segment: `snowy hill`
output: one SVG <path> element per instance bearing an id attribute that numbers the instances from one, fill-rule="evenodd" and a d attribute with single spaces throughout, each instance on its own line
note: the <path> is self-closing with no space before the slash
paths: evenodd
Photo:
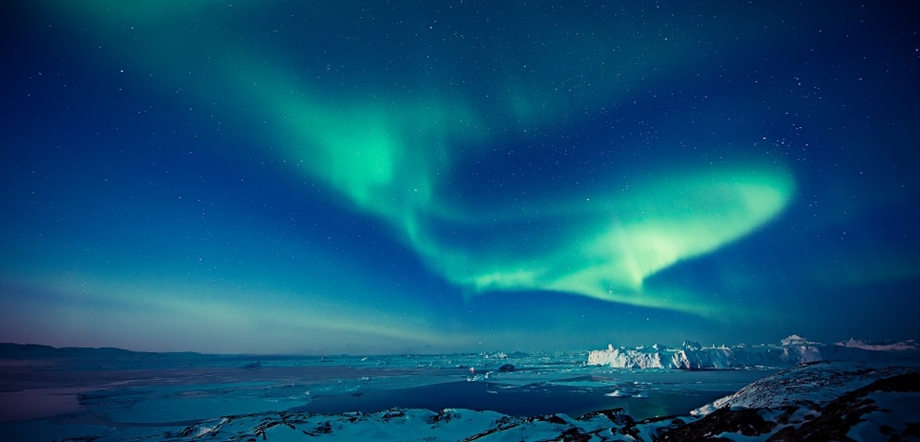
<path id="1" fill-rule="evenodd" d="M 705 417 L 683 428 L 674 436 L 707 433 L 718 434 L 711 426 L 715 423 L 742 417 L 745 422 L 739 428 L 747 427 L 748 432 L 740 431 L 744 436 L 757 436 L 757 440 L 914 440 L 920 439 L 920 372 L 919 368 L 893 367 L 874 369 L 861 364 L 814 362 L 783 370 L 751 384 L 734 394 L 692 411 L 692 415 Z"/>
<path id="2" fill-rule="evenodd" d="M 834 362 L 819 361 L 800 365 L 782 370 L 750 384 L 737 392 L 692 411 L 692 415 L 706 415 L 720 408 L 758 408 L 811 407 L 821 403 L 829 402 L 846 393 L 866 386 L 876 381 L 917 370 L 903 367 L 893 367 L 871 368 L 864 364 L 851 362 Z"/>
<path id="3" fill-rule="evenodd" d="M 887 350 L 904 348 L 906 344 L 882 348 L 874 348 L 856 345 L 827 345 L 805 339 L 797 335 L 792 335 L 782 341 L 779 345 L 748 345 L 702 347 L 698 343 L 687 341 L 679 348 L 671 348 L 659 345 L 630 348 L 623 347 L 615 348 L 611 345 L 605 350 L 597 350 L 589 352 L 587 364 L 608 366 L 616 368 L 642 369 L 653 368 L 697 370 L 724 369 L 751 367 L 771 367 L 775 368 L 790 367 L 798 364 L 823 360 L 842 361 L 883 362 L 888 359 Z"/>

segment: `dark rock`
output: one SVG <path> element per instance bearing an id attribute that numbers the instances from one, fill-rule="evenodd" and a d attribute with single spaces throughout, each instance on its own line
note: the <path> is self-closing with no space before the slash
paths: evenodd
<path id="1" fill-rule="evenodd" d="M 405 413 L 404 410 L 397 408 L 392 408 L 385 411 L 381 417 L 385 421 L 389 420 L 394 418 L 405 417 Z"/>
<path id="2" fill-rule="evenodd" d="M 866 386 L 847 393 L 832 401 L 822 408 L 819 416 L 807 421 L 798 428 L 788 427 L 774 434 L 768 441 L 813 441 L 836 440 L 850 440 L 846 435 L 852 427 L 862 420 L 862 416 L 878 409 L 874 401 L 865 397 L 870 393 L 878 391 L 895 392 L 913 392 L 920 391 L 920 373 L 912 372 L 878 380 Z M 910 424 L 904 433 L 911 431 Z"/>
<path id="3" fill-rule="evenodd" d="M 606 417 L 614 425 L 610 430 L 615 433 L 622 435 L 628 435 L 637 440 L 641 440 L 639 433 L 635 427 L 637 422 L 634 419 L 624 408 L 611 409 L 601 410 L 589 413 L 575 419 L 581 421 L 586 421 L 602 415 Z"/>
<path id="4" fill-rule="evenodd" d="M 504 364 L 499 368 L 499 372 L 513 372 L 516 370 L 515 369 L 514 365 L 510 364 Z"/>
<path id="5" fill-rule="evenodd" d="M 695 422 L 664 432 L 658 440 L 663 441 L 708 440 L 721 440 L 712 438 L 706 440 L 705 435 L 727 433 L 739 433 L 745 436 L 757 436 L 771 432 L 777 423 L 764 421 L 759 409 L 742 409 L 732 410 L 726 407 L 714 412 Z"/>
<path id="6" fill-rule="evenodd" d="M 332 433 L 333 429 L 332 431 L 331 423 L 327 421 L 322 424 L 313 431 L 317 434 L 328 434 Z"/>
<path id="7" fill-rule="evenodd" d="M 433 424 L 444 423 L 449 422 L 460 417 L 461 416 L 452 409 L 442 409 L 439 413 L 431 418 L 430 423 Z"/>
<path id="8" fill-rule="evenodd" d="M 526 419 L 532 421 L 541 421 L 559 425 L 567 425 L 568 423 L 567 421 L 556 414 L 550 414 L 546 415 L 541 415 Z"/>
<path id="9" fill-rule="evenodd" d="M 564 442 L 589 442 L 592 438 L 592 436 L 583 432 L 580 429 L 572 427 L 564 431 L 560 434 L 560 440 Z"/>
<path id="10" fill-rule="evenodd" d="M 920 422 L 911 422 L 913 423 L 908 423 L 906 429 L 903 431 L 901 436 L 906 438 L 909 437 L 920 439 Z"/>
<path id="11" fill-rule="evenodd" d="M 618 426 L 635 426 L 635 421 L 631 415 L 623 408 L 616 408 L 614 409 L 609 409 L 596 411 L 589 413 L 577 418 L 576 420 L 585 421 L 589 420 L 597 416 L 603 415 L 613 423 Z"/>

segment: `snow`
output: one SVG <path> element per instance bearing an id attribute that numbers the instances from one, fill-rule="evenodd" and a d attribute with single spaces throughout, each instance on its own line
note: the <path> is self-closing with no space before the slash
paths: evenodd
<path id="1" fill-rule="evenodd" d="M 627 415 L 616 412 L 600 413 L 574 418 L 561 414 L 530 417 L 517 417 L 502 415 L 494 412 L 459 409 L 445 409 L 439 412 L 414 409 L 390 409 L 375 413 L 345 413 L 338 415 L 299 413 L 266 413 L 226 417 L 194 425 L 177 432 L 139 440 L 159 440 L 174 442 L 198 439 L 213 441 L 250 440 L 296 441 L 313 440 L 317 438 L 341 440 L 416 441 L 495 441 L 554 440 L 563 434 L 593 434 L 599 437 L 617 437 L 619 430 L 633 420 Z M 648 431 L 654 431 L 656 424 L 648 424 Z"/>
<path id="2" fill-rule="evenodd" d="M 390 409 L 374 413 L 344 413 L 339 415 L 283 412 L 264 413 L 226 417 L 208 426 L 190 427 L 192 431 L 182 431 L 162 437 L 164 441 L 188 440 L 190 434 L 205 440 L 246 440 L 250 438 L 279 441 L 308 440 L 318 437 L 329 439 L 348 440 L 417 441 L 455 440 L 477 434 L 483 428 L 490 428 L 507 417 L 494 412 L 481 412 L 466 410 L 446 409 L 438 413 L 427 410 Z"/>
<path id="3" fill-rule="evenodd" d="M 789 406 L 808 407 L 818 403 L 828 402 L 845 393 L 867 385 L 877 380 L 908 372 L 911 369 L 904 367 L 888 367 L 876 369 L 860 363 L 845 362 L 831 363 L 822 361 L 798 366 L 783 370 L 754 382 L 731 395 L 722 398 L 691 411 L 691 415 L 704 416 L 724 407 L 737 408 L 770 408 L 775 409 Z"/>
<path id="4" fill-rule="evenodd" d="M 878 409 L 862 416 L 861 422 L 851 428 L 847 436 L 855 440 L 874 440 L 880 434 L 902 434 L 907 428 L 907 423 L 920 421 L 920 392 L 892 392 L 878 391 L 866 395 L 867 399 L 872 400 Z"/>
<path id="5" fill-rule="evenodd" d="M 793 334 L 781 340 L 781 345 L 785 346 L 802 345 L 823 345 L 819 342 L 809 340 L 796 334 Z"/>
<path id="6" fill-rule="evenodd" d="M 612 397 L 628 397 L 643 398 L 648 396 L 640 391 L 630 389 L 624 390 L 617 389 L 612 392 L 605 394 L 605 396 Z"/>

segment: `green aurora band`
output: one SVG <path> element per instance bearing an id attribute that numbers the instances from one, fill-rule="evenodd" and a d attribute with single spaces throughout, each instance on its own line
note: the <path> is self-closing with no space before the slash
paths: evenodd
<path id="1" fill-rule="evenodd" d="M 526 129 L 551 130 L 551 122 L 576 108 L 594 109 L 626 97 L 631 79 L 644 75 L 643 66 L 669 71 L 691 62 L 685 54 L 690 52 L 661 41 L 642 41 L 654 46 L 641 56 L 628 50 L 592 58 L 592 65 L 577 67 L 593 79 L 586 93 L 553 100 L 552 86 L 557 79 L 530 74 L 513 76 L 506 70 L 496 89 L 506 92 L 473 99 L 434 80 L 418 87 L 418 92 L 393 91 L 384 79 L 370 81 L 356 92 L 329 85 L 337 79 L 318 80 L 287 65 L 285 54 L 273 54 L 273 48 L 251 41 L 220 53 L 208 54 L 208 48 L 221 44 L 219 11 L 198 11 L 216 17 L 212 27 L 196 27 L 196 39 L 181 42 L 166 29 L 187 17 L 174 17 L 172 2 L 140 3 L 147 6 L 125 6 L 120 2 L 78 2 L 71 11 L 94 21 L 97 38 L 112 46 L 140 72 L 153 71 L 170 88 L 178 86 L 201 101 L 212 100 L 209 109 L 248 131 L 268 137 L 275 154 L 302 173 L 346 198 L 350 207 L 383 221 L 437 273 L 472 294 L 496 290 L 546 290 L 572 293 L 609 301 L 710 315 L 718 308 L 693 294 L 658 293 L 643 286 L 648 277 L 678 262 L 709 253 L 758 229 L 783 211 L 796 189 L 791 172 L 783 164 L 733 160 L 719 164 L 648 173 L 627 192 L 606 190 L 606 183 L 597 183 L 561 202 L 537 197 L 517 201 L 514 208 L 463 203 L 451 185 L 457 163 L 485 155 L 482 146 Z M 535 56 L 534 66 L 563 65 L 571 59 L 558 50 Z M 571 38 L 567 51 L 593 44 L 590 38 Z M 608 38 L 619 39 L 624 47 L 637 43 L 624 30 Z M 135 50 L 137 40 L 159 49 L 153 53 Z M 527 49 L 508 49 L 508 58 L 524 58 Z M 237 13 L 248 5 L 234 2 Z M 213 102 L 214 95 L 225 97 L 223 102 Z M 215 87 L 231 92 L 215 94 Z"/>

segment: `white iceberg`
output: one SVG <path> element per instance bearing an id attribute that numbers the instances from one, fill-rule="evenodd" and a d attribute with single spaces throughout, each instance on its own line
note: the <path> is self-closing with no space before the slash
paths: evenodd
<path id="1" fill-rule="evenodd" d="M 658 345 L 631 348 L 609 346 L 604 350 L 589 351 L 587 365 L 606 366 L 616 368 L 639 369 L 670 369 L 703 370 L 761 367 L 783 368 L 803 363 L 826 360 L 878 362 L 886 359 L 886 354 L 856 346 L 826 345 L 794 334 L 781 341 L 780 345 L 747 345 L 703 347 L 696 342 L 686 341 L 679 349 Z"/>

